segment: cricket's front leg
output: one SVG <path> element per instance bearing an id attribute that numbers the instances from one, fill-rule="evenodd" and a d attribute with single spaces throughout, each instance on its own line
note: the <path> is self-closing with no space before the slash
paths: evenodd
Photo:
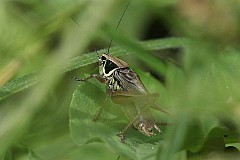
<path id="1" fill-rule="evenodd" d="M 83 78 L 73 77 L 73 76 L 71 77 L 77 81 L 86 81 L 92 78 L 96 78 L 100 83 L 106 83 L 107 81 L 105 78 L 97 74 L 93 74 L 93 75 L 88 76 L 90 77 Z M 103 105 L 101 106 L 99 110 L 94 116 L 92 120 L 95 122 L 97 121 L 100 116 L 100 115 L 102 111 L 109 96 L 108 94 L 104 101 Z"/>
<path id="2" fill-rule="evenodd" d="M 100 83 L 106 83 L 107 80 L 103 77 L 97 74 L 93 74 L 93 75 L 88 76 L 90 77 L 82 78 L 72 76 L 71 78 L 72 78 L 76 81 L 86 81 L 92 78 L 96 78 Z"/>

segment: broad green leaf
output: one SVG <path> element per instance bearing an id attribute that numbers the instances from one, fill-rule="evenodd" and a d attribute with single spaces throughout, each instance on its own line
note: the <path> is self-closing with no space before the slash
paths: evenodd
<path id="1" fill-rule="evenodd" d="M 153 137 L 147 137 L 143 135 L 138 131 L 131 127 L 127 130 L 126 135 L 126 143 L 122 143 L 120 140 L 120 137 L 116 136 L 128 123 L 128 122 L 123 113 L 120 106 L 114 104 L 110 101 L 104 102 L 106 95 L 104 87 L 104 84 L 99 84 L 99 82 L 95 80 L 91 80 L 90 82 L 83 82 L 79 85 L 78 89 L 74 92 L 70 107 L 70 130 L 73 138 L 78 145 L 83 145 L 90 142 L 102 142 L 115 151 L 119 153 L 135 159 L 144 159 L 153 158 L 157 150 L 158 146 L 162 141 L 163 135 L 159 134 Z M 93 123 L 92 119 L 102 105 L 106 106 L 105 107 L 98 121 Z M 164 127 L 160 126 L 163 131 L 164 131 Z"/>

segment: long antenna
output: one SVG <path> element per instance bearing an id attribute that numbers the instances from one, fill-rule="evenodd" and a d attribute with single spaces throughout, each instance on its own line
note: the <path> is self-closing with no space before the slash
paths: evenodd
<path id="1" fill-rule="evenodd" d="M 126 7 L 125 8 L 125 9 L 119 20 L 117 25 L 115 29 L 115 32 L 117 30 L 119 26 L 126 11 L 131 1 L 132 0 L 129 0 Z M 113 36 L 112 36 L 108 47 L 107 54 L 109 54 L 111 45 L 113 40 Z"/>

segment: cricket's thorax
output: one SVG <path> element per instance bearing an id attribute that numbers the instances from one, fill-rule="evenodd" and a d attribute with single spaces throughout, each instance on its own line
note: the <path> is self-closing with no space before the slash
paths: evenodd
<path id="1" fill-rule="evenodd" d="M 148 93 L 141 81 L 139 77 L 134 71 L 130 69 L 128 64 L 122 60 L 120 59 L 107 54 L 102 54 L 99 58 L 99 72 L 101 77 L 105 79 L 105 83 L 108 84 L 108 89 L 112 92 L 121 90 L 126 91 L 129 93 L 136 94 L 146 94 Z"/>
<path id="2" fill-rule="evenodd" d="M 99 56 L 99 72 L 101 77 L 105 79 L 105 83 L 109 84 L 108 85 L 108 90 L 113 91 L 124 90 L 121 80 L 116 77 L 118 76 L 116 76 L 120 69 L 128 68 L 128 64 L 120 59 L 117 58 L 107 54 L 102 54 L 100 58 Z"/>

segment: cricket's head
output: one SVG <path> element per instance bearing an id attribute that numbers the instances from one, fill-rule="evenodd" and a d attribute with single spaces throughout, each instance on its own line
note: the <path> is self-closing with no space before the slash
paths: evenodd
<path id="1" fill-rule="evenodd" d="M 101 54 L 103 55 L 97 57 L 99 57 L 99 72 L 101 76 L 106 77 L 110 77 L 114 72 L 115 71 L 118 69 L 123 68 L 127 68 L 129 65 L 127 63 L 120 59 L 112 56 L 108 54 Z"/>
<path id="2" fill-rule="evenodd" d="M 159 133 L 163 133 L 162 132 L 159 127 L 154 123 L 156 122 L 150 122 L 152 123 L 148 122 L 142 122 L 140 123 L 135 127 L 139 130 L 139 131 L 145 135 L 150 137 L 151 136 L 155 135 L 154 131 L 153 133 L 153 128 L 155 128 Z"/>

